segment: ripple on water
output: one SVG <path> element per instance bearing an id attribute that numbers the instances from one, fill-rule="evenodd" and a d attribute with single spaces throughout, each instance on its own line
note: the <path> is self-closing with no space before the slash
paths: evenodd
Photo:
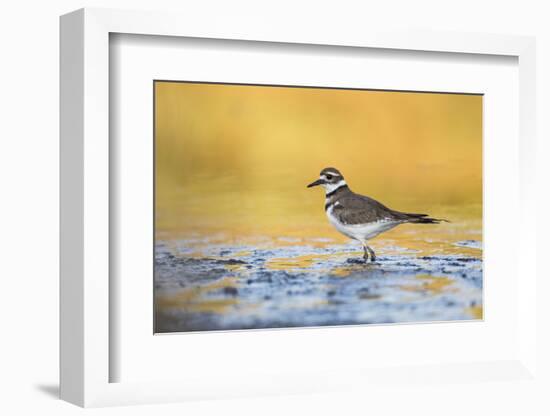
<path id="1" fill-rule="evenodd" d="M 191 240 L 157 241 L 155 253 L 155 312 L 156 330 L 160 332 L 357 324 L 481 319 L 483 315 L 481 242 L 474 240 L 461 240 L 446 244 L 432 242 L 417 244 L 411 248 L 402 248 L 395 239 L 378 250 L 379 256 L 376 262 L 364 263 L 361 259 L 362 253 L 353 242 L 342 244 L 331 242 L 275 241 L 261 238 L 257 244 L 249 241 L 241 244 L 219 240 L 214 241 L 195 237 Z"/>

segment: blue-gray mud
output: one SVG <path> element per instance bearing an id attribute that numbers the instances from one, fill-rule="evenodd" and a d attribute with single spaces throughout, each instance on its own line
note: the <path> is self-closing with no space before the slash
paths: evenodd
<path id="1" fill-rule="evenodd" d="M 173 332 L 346 325 L 465 320 L 480 319 L 482 314 L 482 256 L 444 255 L 419 256 L 405 249 L 393 248 L 392 254 L 381 254 L 375 262 L 364 263 L 355 243 L 336 245 L 315 246 L 287 244 L 281 247 L 267 247 L 221 244 L 210 244 L 198 255 L 190 248 L 197 242 L 181 240 L 170 244 L 157 240 L 155 251 L 155 333 Z M 457 244 L 481 249 L 481 242 L 466 240 Z"/>

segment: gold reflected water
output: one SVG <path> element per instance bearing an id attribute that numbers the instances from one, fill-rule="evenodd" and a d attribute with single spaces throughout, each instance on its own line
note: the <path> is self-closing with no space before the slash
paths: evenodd
<path id="1" fill-rule="evenodd" d="M 205 284 L 186 289 L 179 290 L 174 293 L 158 295 L 156 300 L 158 309 L 183 309 L 190 312 L 204 312 L 223 313 L 231 307 L 237 304 L 236 298 L 222 298 L 214 299 L 206 297 L 204 295 L 215 290 L 229 287 L 233 288 L 236 286 L 234 280 L 230 278 L 225 278 L 218 281 Z"/>
<path id="2" fill-rule="evenodd" d="M 306 189 L 306 185 L 316 179 L 322 167 L 332 166 L 341 170 L 352 190 L 372 197 L 396 210 L 425 213 L 452 221 L 438 225 L 402 225 L 372 240 L 372 246 L 379 255 L 407 254 L 417 256 L 449 255 L 482 258 L 482 248 L 460 245 L 464 241 L 482 241 L 482 97 L 473 95 L 361 91 L 163 82 L 155 82 L 155 238 L 169 246 L 177 240 L 195 238 L 188 245 L 188 257 L 202 257 L 212 243 L 230 247 L 249 247 L 231 254 L 234 259 L 251 255 L 250 247 L 277 248 L 293 246 L 320 247 L 347 243 L 347 239 L 330 226 L 325 216 L 323 191 L 318 188 Z M 156 305 L 162 310 L 179 309 L 223 313 L 239 305 L 238 297 L 211 298 L 205 295 L 227 287 L 241 289 L 230 274 L 247 272 L 241 264 L 224 265 L 229 275 L 219 281 L 158 296 Z M 292 257 L 273 257 L 264 264 L 268 270 L 306 270 L 327 260 L 328 254 L 311 254 L 306 252 Z M 416 283 L 400 287 L 406 292 L 422 291 L 435 294 L 453 290 L 452 281 L 442 276 L 418 276 Z M 347 265 L 329 270 L 333 276 L 348 276 L 355 266 Z M 468 311 L 474 318 L 482 318 L 482 306 L 476 305 Z M 361 300 L 376 299 L 378 295 L 362 294 Z M 358 243 L 356 256 L 361 256 L 361 248 Z"/>
<path id="3" fill-rule="evenodd" d="M 399 288 L 402 290 L 417 292 L 427 292 L 433 294 L 438 294 L 444 292 L 448 292 L 453 284 L 453 280 L 447 277 L 443 276 L 434 276 L 425 274 L 416 276 L 416 278 L 419 282 L 419 284 L 409 285 L 404 285 Z"/>
<path id="4" fill-rule="evenodd" d="M 156 229 L 160 238 L 187 234 L 192 231 L 205 232 L 223 231 L 239 238 L 243 235 L 258 235 L 296 237 L 335 237 L 324 216 L 322 189 L 306 189 L 306 185 L 317 178 L 320 170 L 328 165 L 340 168 L 353 191 L 368 195 L 395 209 L 413 212 L 426 212 L 437 217 L 445 216 L 454 222 L 481 220 L 482 187 L 481 174 L 482 97 L 469 95 L 390 92 L 155 82 L 156 216 Z"/>

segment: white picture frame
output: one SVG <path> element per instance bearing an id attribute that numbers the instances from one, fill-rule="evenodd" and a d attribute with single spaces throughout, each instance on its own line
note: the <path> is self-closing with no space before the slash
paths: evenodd
<path id="1" fill-rule="evenodd" d="M 516 355 L 506 360 L 423 366 L 421 362 L 413 369 L 382 368 L 365 372 L 341 368 L 321 378 L 316 372 L 296 374 L 286 371 L 262 379 L 236 381 L 224 373 L 218 379 L 196 378 L 181 381 L 139 382 L 111 382 L 110 364 L 119 358 L 110 347 L 110 314 L 111 302 L 109 236 L 110 219 L 109 96 L 109 36 L 114 33 L 307 44 L 340 47 L 376 48 L 449 53 L 502 55 L 517 57 L 519 67 L 520 213 L 535 212 L 534 184 L 535 166 L 535 40 L 529 37 L 462 33 L 382 32 L 358 28 L 343 32 L 321 30 L 304 32 L 300 29 L 244 19 L 238 24 L 220 19 L 209 24 L 185 15 L 100 9 L 82 9 L 61 17 L 61 363 L 61 398 L 81 406 L 100 406 L 189 400 L 199 398 L 236 397 L 270 394 L 322 392 L 341 389 L 346 385 L 365 385 L 435 379 L 477 381 L 491 377 L 522 380 L 536 376 L 536 313 L 535 292 L 537 272 L 534 259 L 536 220 L 535 215 L 521 215 L 516 253 L 518 265 L 523 272 L 517 296 L 518 308 L 518 346 Z"/>

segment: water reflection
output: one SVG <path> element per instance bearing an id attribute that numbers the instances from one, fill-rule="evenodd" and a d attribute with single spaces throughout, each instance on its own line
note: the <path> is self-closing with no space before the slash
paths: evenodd
<path id="1" fill-rule="evenodd" d="M 475 319 L 482 318 L 482 96 L 402 92 L 155 82 L 155 324 L 158 332 Z M 371 241 L 380 261 L 363 265 L 360 245 L 338 234 L 326 220 L 323 195 L 304 188 L 328 164 L 341 168 L 353 191 L 370 196 L 391 207 L 406 212 L 422 212 L 452 221 L 438 226 L 402 225 Z"/>
<path id="2" fill-rule="evenodd" d="M 189 239 L 168 239 L 157 242 L 155 275 L 156 332 L 163 332 L 355 324 L 482 319 L 482 245 L 475 227 L 469 228 L 454 224 L 443 231 L 434 227 L 417 232 L 388 233 L 388 238 L 374 241 L 379 257 L 378 262 L 363 264 L 357 243 L 335 239 L 310 237 L 282 239 L 274 236 L 244 236 L 238 241 L 231 233 L 195 234 Z"/>

